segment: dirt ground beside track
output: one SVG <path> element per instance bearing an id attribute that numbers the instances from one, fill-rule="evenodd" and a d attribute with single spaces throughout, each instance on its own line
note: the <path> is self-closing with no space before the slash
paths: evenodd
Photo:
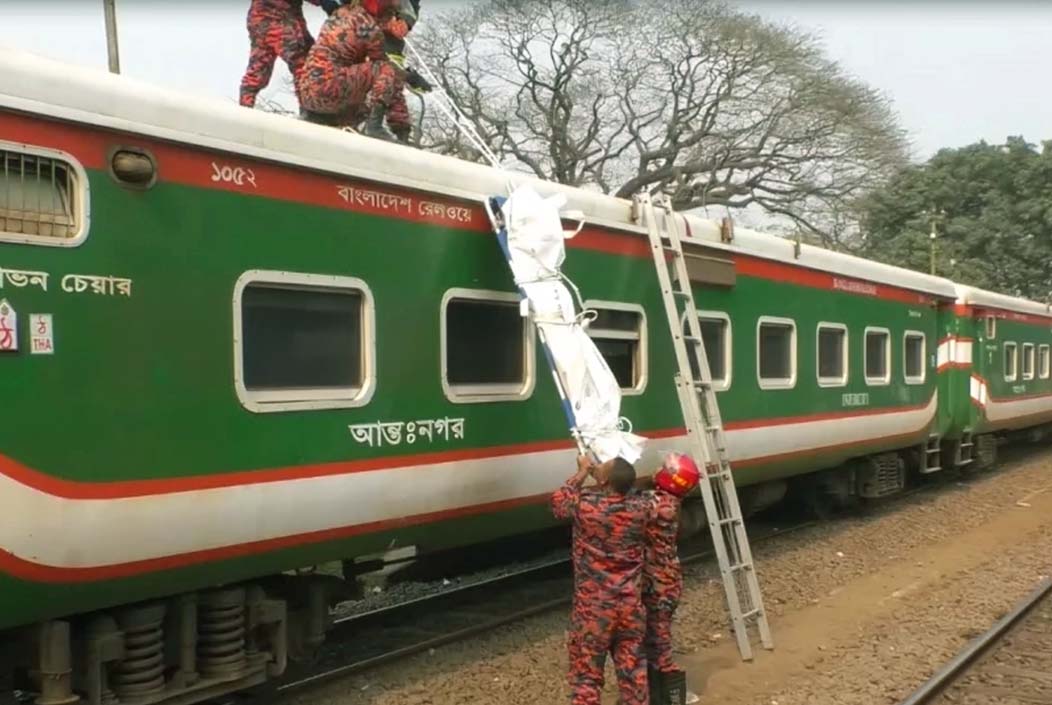
<path id="1" fill-rule="evenodd" d="M 686 589 L 675 627 L 678 656 L 702 702 L 730 705 L 868 705 L 899 702 L 966 643 L 1028 593 L 1041 576 L 1052 572 L 1052 455 L 1043 453 L 1041 458 L 1022 462 L 998 473 L 905 498 L 884 509 L 806 529 L 757 547 L 757 562 L 777 648 L 772 653 L 759 650 L 753 663 L 741 663 L 727 629 L 721 590 L 710 565 L 688 571 Z M 503 632 L 442 649 L 301 695 L 295 705 L 493 705 L 567 703 L 565 641 L 567 614 L 547 615 L 507 627 Z M 612 672 L 608 665 L 607 704 L 617 702 Z"/>

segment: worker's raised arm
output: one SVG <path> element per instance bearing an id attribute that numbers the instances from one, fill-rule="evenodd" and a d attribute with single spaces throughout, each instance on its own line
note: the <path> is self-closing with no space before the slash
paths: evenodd
<path id="1" fill-rule="evenodd" d="M 573 516 L 575 510 L 579 503 L 581 487 L 593 468 L 591 460 L 586 455 L 580 455 L 577 460 L 578 471 L 564 483 L 553 495 L 551 501 L 553 514 L 560 519 L 567 519 Z"/>

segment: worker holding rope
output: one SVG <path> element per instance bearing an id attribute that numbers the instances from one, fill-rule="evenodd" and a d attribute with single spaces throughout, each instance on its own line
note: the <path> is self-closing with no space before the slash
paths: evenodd
<path id="1" fill-rule="evenodd" d="M 643 646 L 645 625 L 642 598 L 645 524 L 648 506 L 642 496 L 634 492 L 635 470 L 629 462 L 619 457 L 596 466 L 584 454 L 578 458 L 578 471 L 552 497 L 553 514 L 560 519 L 573 519 L 574 598 L 568 647 L 570 666 L 571 705 L 600 705 L 607 653 L 613 656 L 622 705 L 646 705 L 648 701 L 647 668 Z M 583 484 L 590 475 L 596 480 L 596 487 L 584 489 Z"/>
<path id="2" fill-rule="evenodd" d="M 339 8 L 324 25 L 317 41 L 307 57 L 306 65 L 296 84 L 298 97 L 306 118 L 310 121 L 342 127 L 355 127 L 364 122 L 361 132 L 368 136 L 385 140 L 408 142 L 411 124 L 404 93 L 405 83 L 416 84 L 423 80 L 413 71 L 408 71 L 390 58 L 384 48 L 391 39 L 403 40 L 416 21 L 415 9 L 407 0 L 361 0 Z"/>

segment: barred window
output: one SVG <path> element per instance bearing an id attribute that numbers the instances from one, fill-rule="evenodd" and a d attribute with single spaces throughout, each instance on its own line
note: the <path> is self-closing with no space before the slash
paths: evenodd
<path id="1" fill-rule="evenodd" d="M 1042 345 L 1038 351 L 1038 359 L 1039 377 L 1042 379 L 1049 379 L 1050 375 L 1050 345 Z"/>
<path id="2" fill-rule="evenodd" d="M 71 163 L 54 156 L 8 148 L 0 148 L 0 237 L 26 242 L 54 244 L 71 244 L 78 239 L 83 230 L 84 210 L 81 177 Z"/>

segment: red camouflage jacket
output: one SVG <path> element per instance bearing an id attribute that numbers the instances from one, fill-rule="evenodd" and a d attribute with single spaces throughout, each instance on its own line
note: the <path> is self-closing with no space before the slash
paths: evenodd
<path id="1" fill-rule="evenodd" d="M 682 575 L 677 546 L 680 499 L 667 492 L 658 489 L 641 493 L 647 504 L 646 547 L 646 557 L 644 571 L 644 596 L 651 599 L 678 600 L 682 592 Z"/>
<path id="2" fill-rule="evenodd" d="M 552 496 L 552 510 L 557 519 L 573 519 L 573 546 L 572 550 L 575 578 L 575 600 L 615 600 L 641 597 L 644 552 L 644 535 L 647 512 L 647 504 L 640 495 L 633 493 L 626 495 L 607 494 L 596 490 L 581 488 L 568 481 Z"/>

